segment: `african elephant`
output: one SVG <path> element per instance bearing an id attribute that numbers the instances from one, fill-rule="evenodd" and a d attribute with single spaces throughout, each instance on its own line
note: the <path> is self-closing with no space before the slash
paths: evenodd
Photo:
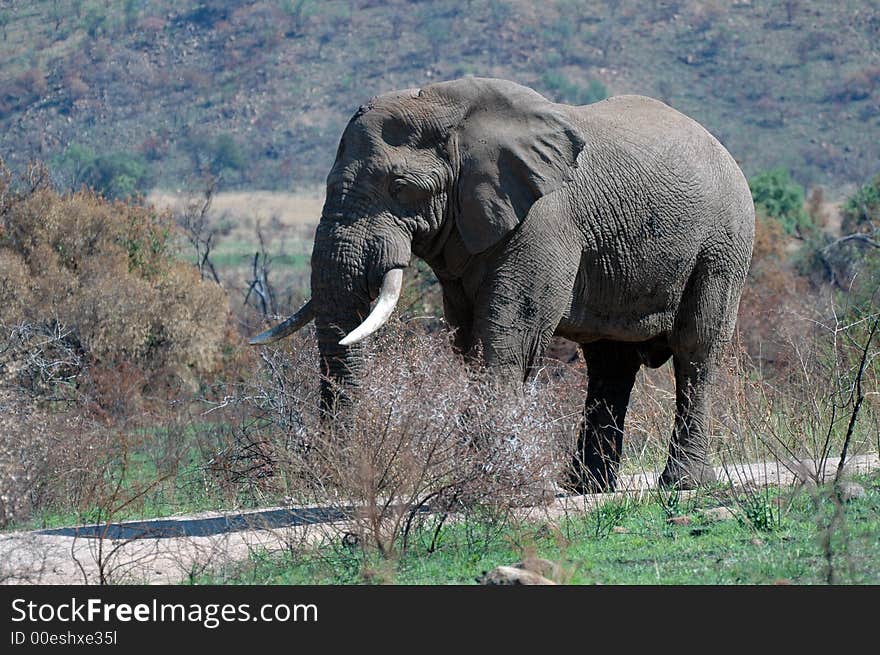
<path id="1" fill-rule="evenodd" d="M 579 107 L 553 103 L 531 89 L 501 79 L 467 78 L 379 95 L 358 109 L 344 130 L 327 182 L 326 197 L 312 252 L 311 299 L 288 320 L 250 340 L 260 345 L 286 336 L 315 319 L 321 362 L 331 381 L 322 388 L 323 405 L 333 402 L 333 389 L 356 382 L 363 372 L 362 340 L 380 328 L 393 311 L 401 289 L 403 270 L 415 254 L 431 267 L 442 286 L 445 319 L 456 331 L 455 346 L 463 352 L 477 353 L 496 381 L 521 386 L 554 334 L 581 344 L 589 375 L 585 414 L 567 486 L 582 492 L 614 489 L 621 454 L 624 417 L 639 366 L 658 367 L 672 357 L 676 384 L 676 418 L 662 485 L 687 489 L 714 479 L 707 452 L 708 395 L 722 348 L 731 338 L 754 239 L 754 207 L 745 177 L 726 149 L 699 124 L 659 101 L 631 94 Z"/>

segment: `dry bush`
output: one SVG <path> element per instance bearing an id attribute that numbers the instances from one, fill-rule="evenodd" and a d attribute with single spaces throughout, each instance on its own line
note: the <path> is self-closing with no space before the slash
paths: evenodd
<path id="1" fill-rule="evenodd" d="M 780 222 L 759 212 L 756 216 L 756 232 L 749 278 L 743 291 L 739 309 L 738 323 L 742 344 L 751 357 L 772 369 L 777 368 L 783 369 L 795 363 L 787 359 L 788 352 L 779 341 L 776 328 L 784 322 L 786 313 L 793 307 L 799 306 L 811 291 L 809 281 L 798 274 L 788 259 L 793 239 L 784 234 Z"/>
<path id="2" fill-rule="evenodd" d="M 109 520 L 140 497 L 143 488 L 156 484 L 158 480 L 134 480 L 127 474 L 133 452 L 155 452 L 151 434 L 137 428 L 150 422 L 151 417 L 143 416 L 134 421 L 109 420 L 108 411 L 124 416 L 139 408 L 140 389 L 127 386 L 140 377 L 128 371 L 90 370 L 84 366 L 80 347 L 71 341 L 72 333 L 58 324 L 51 328 L 23 323 L 13 327 L 0 325 L 0 527 L 48 513 L 75 513 L 85 520 Z M 106 409 L 94 403 L 95 385 L 101 385 Z M 161 477 L 165 468 L 156 465 Z"/>
<path id="3" fill-rule="evenodd" d="M 36 512 L 58 510 L 86 510 L 91 491 L 100 483 L 104 469 L 97 460 L 97 454 L 105 451 L 108 436 L 82 416 L 60 415 L 38 411 L 33 405 L 11 401 L 8 396 L 0 400 L 3 416 L 0 432 L 0 527 L 28 519 Z"/>
<path id="4" fill-rule="evenodd" d="M 388 326 L 380 340 L 368 347 L 366 380 L 353 393 L 354 402 L 331 421 L 321 423 L 318 417 L 318 361 L 314 349 L 303 346 L 299 336 L 290 343 L 291 350 L 263 349 L 260 370 L 249 386 L 240 389 L 211 411 L 223 413 L 225 425 L 211 466 L 224 485 L 259 487 L 261 493 L 286 496 L 295 506 L 318 506 L 349 514 L 353 523 L 349 528 L 363 547 L 374 548 L 387 556 L 410 547 L 415 535 L 435 543 L 446 520 L 456 520 L 469 512 L 481 512 L 501 521 L 513 506 L 546 501 L 568 458 L 582 410 L 583 398 L 565 392 L 569 379 L 545 368 L 519 398 L 496 388 L 479 371 L 466 365 L 452 350 L 448 333 L 428 334 L 413 325 L 398 322 Z"/>
<path id="5" fill-rule="evenodd" d="M 2 337 L 0 355 L 0 388 L 29 399 L 40 398 L 47 401 L 76 401 L 76 387 L 82 379 L 85 369 L 81 349 L 69 330 L 60 325 L 35 325 L 24 322 L 12 326 L 1 324 Z"/>
<path id="6" fill-rule="evenodd" d="M 828 99 L 842 102 L 863 100 L 869 97 L 880 84 L 880 66 L 870 66 L 850 73 L 835 80 L 829 88 L 827 95 Z"/>
<path id="7" fill-rule="evenodd" d="M 722 379 L 718 416 L 722 447 L 721 458 L 730 461 L 757 461 L 769 459 L 790 470 L 793 463 L 808 459 L 818 463 L 813 472 L 820 473 L 829 457 L 876 451 L 880 448 L 880 414 L 872 399 L 880 389 L 880 336 L 877 329 L 880 307 L 875 303 L 858 312 L 839 315 L 840 308 L 829 302 L 828 305 L 786 309 L 775 329 L 778 346 L 788 366 L 769 372 L 742 350 L 731 362 Z"/>
<path id="8" fill-rule="evenodd" d="M 811 222 L 821 230 L 827 230 L 829 225 L 830 217 L 829 209 L 826 202 L 824 190 L 820 185 L 812 188 L 808 196 L 805 209 L 809 217 Z"/>
<path id="9" fill-rule="evenodd" d="M 0 263 L 0 323 L 11 325 L 25 322 L 34 326 L 66 326 L 70 341 L 79 347 L 84 364 L 97 371 L 130 370 L 140 372 L 145 382 L 160 382 L 170 377 L 191 382 L 217 368 L 227 336 L 228 305 L 225 292 L 215 284 L 201 280 L 196 269 L 176 258 L 173 223 L 168 215 L 135 203 L 110 202 L 87 190 L 61 195 L 48 185 L 46 172 L 34 167 L 29 174 L 34 183 L 14 187 L 8 175 L 0 176 Z"/>
<path id="10" fill-rule="evenodd" d="M 33 401 L 35 396 L 50 400 L 75 401 L 74 394 L 58 396 L 59 391 L 70 387 L 82 370 L 78 352 L 66 340 L 70 334 L 61 329 L 51 332 L 24 324 L 11 329 L 2 326 L 0 334 L 0 527 L 29 518 L 35 511 L 86 507 L 91 493 L 103 478 L 104 470 L 99 463 L 113 439 L 89 414 L 75 411 L 61 413 Z"/>
<path id="11" fill-rule="evenodd" d="M 37 67 L 35 67 L 12 78 L 0 81 L 0 117 L 4 117 L 33 103 L 48 91 L 48 84 L 45 73 Z"/>
<path id="12" fill-rule="evenodd" d="M 64 74 L 63 83 L 71 100 L 76 101 L 88 95 L 91 90 L 88 84 L 84 81 L 78 72 L 74 70 L 69 70 Z"/>
<path id="13" fill-rule="evenodd" d="M 143 467 L 132 473 L 131 456 L 136 450 L 140 458 L 159 449 L 152 441 L 155 428 L 173 419 L 178 410 L 166 403 L 170 398 L 185 406 L 194 388 L 223 364 L 232 338 L 225 292 L 215 283 L 202 280 L 195 268 L 179 260 L 172 218 L 136 203 L 109 202 L 89 191 L 60 195 L 48 185 L 48 174 L 42 166 L 33 166 L 16 182 L 0 162 L 0 402 L 4 407 L 0 436 L 0 523 L 25 520 L 42 512 L 97 512 L 93 520 L 108 520 L 138 501 L 143 488 L 158 484 L 158 480 L 139 480 Z"/>

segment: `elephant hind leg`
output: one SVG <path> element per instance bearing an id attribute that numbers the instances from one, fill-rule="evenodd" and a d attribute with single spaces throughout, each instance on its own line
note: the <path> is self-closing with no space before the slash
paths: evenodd
<path id="1" fill-rule="evenodd" d="M 567 487 L 579 493 L 591 493 L 615 490 L 622 449 L 624 421 L 631 392 L 642 361 L 637 344 L 603 340 L 582 345 L 587 366 L 588 388 L 583 421 Z"/>
<path id="2" fill-rule="evenodd" d="M 691 489 L 717 480 L 709 459 L 709 400 L 720 358 L 730 340 L 734 328 L 744 272 L 698 269 L 688 286 L 670 339 L 676 382 L 676 417 L 666 466 L 660 478 L 660 485 L 668 488 Z"/>
<path id="3" fill-rule="evenodd" d="M 676 387 L 676 417 L 666 465 L 660 477 L 660 486 L 666 488 L 691 489 L 716 481 L 716 476 L 708 456 L 708 424 L 710 383 L 714 372 L 713 362 L 707 360 L 695 361 L 691 358 L 674 356 Z"/>

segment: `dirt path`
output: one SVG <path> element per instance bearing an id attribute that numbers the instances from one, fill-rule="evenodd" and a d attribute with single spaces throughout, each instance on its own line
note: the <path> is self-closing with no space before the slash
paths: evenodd
<path id="1" fill-rule="evenodd" d="M 0 582 L 11 584 L 96 584 L 101 582 L 166 584 L 179 582 L 245 559 L 256 549 L 279 550 L 292 548 L 326 539 L 338 539 L 348 526 L 340 508 L 285 508 L 277 507 L 245 512 L 215 512 L 153 520 L 124 522 L 105 526 L 83 526 L 28 532 L 11 532 L 0 535 Z M 646 472 L 621 479 L 622 492 L 581 496 L 558 496 L 547 505 L 520 509 L 523 518 L 552 519 L 576 512 L 582 512 L 623 494 L 647 496 L 656 485 L 656 473 Z M 803 480 L 804 472 L 817 470 L 816 462 L 806 460 L 788 465 L 772 462 L 741 464 L 716 469 L 719 479 L 740 486 L 748 484 L 792 486 Z M 848 474 L 868 472 L 880 466 L 877 454 L 850 457 L 846 470 Z M 834 475 L 839 460 L 830 457 L 825 463 L 825 476 Z"/>

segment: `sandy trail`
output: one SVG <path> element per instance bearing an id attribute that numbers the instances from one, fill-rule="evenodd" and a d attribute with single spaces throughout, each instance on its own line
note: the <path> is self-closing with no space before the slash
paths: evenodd
<path id="1" fill-rule="evenodd" d="M 212 512 L 152 520 L 124 522 L 100 527 L 86 526 L 27 532 L 11 532 L 0 535 L 0 582 L 8 584 L 97 584 L 102 582 L 167 584 L 180 582 L 246 559 L 255 550 L 279 551 L 329 539 L 338 539 L 350 526 L 338 508 L 290 508 L 276 507 L 245 512 Z M 585 511 L 625 494 L 647 498 L 656 487 L 656 472 L 644 472 L 621 479 L 621 492 L 578 496 L 558 496 L 544 506 L 520 508 L 522 518 L 553 520 L 568 514 Z M 730 465 L 716 469 L 719 479 L 740 487 L 747 485 L 769 485 L 792 486 L 804 480 L 804 471 L 816 471 L 819 467 L 812 459 L 788 464 L 769 462 Z M 877 454 L 850 457 L 846 467 L 847 475 L 869 472 L 880 466 Z M 838 458 L 829 458 L 823 467 L 826 478 L 835 474 Z"/>

